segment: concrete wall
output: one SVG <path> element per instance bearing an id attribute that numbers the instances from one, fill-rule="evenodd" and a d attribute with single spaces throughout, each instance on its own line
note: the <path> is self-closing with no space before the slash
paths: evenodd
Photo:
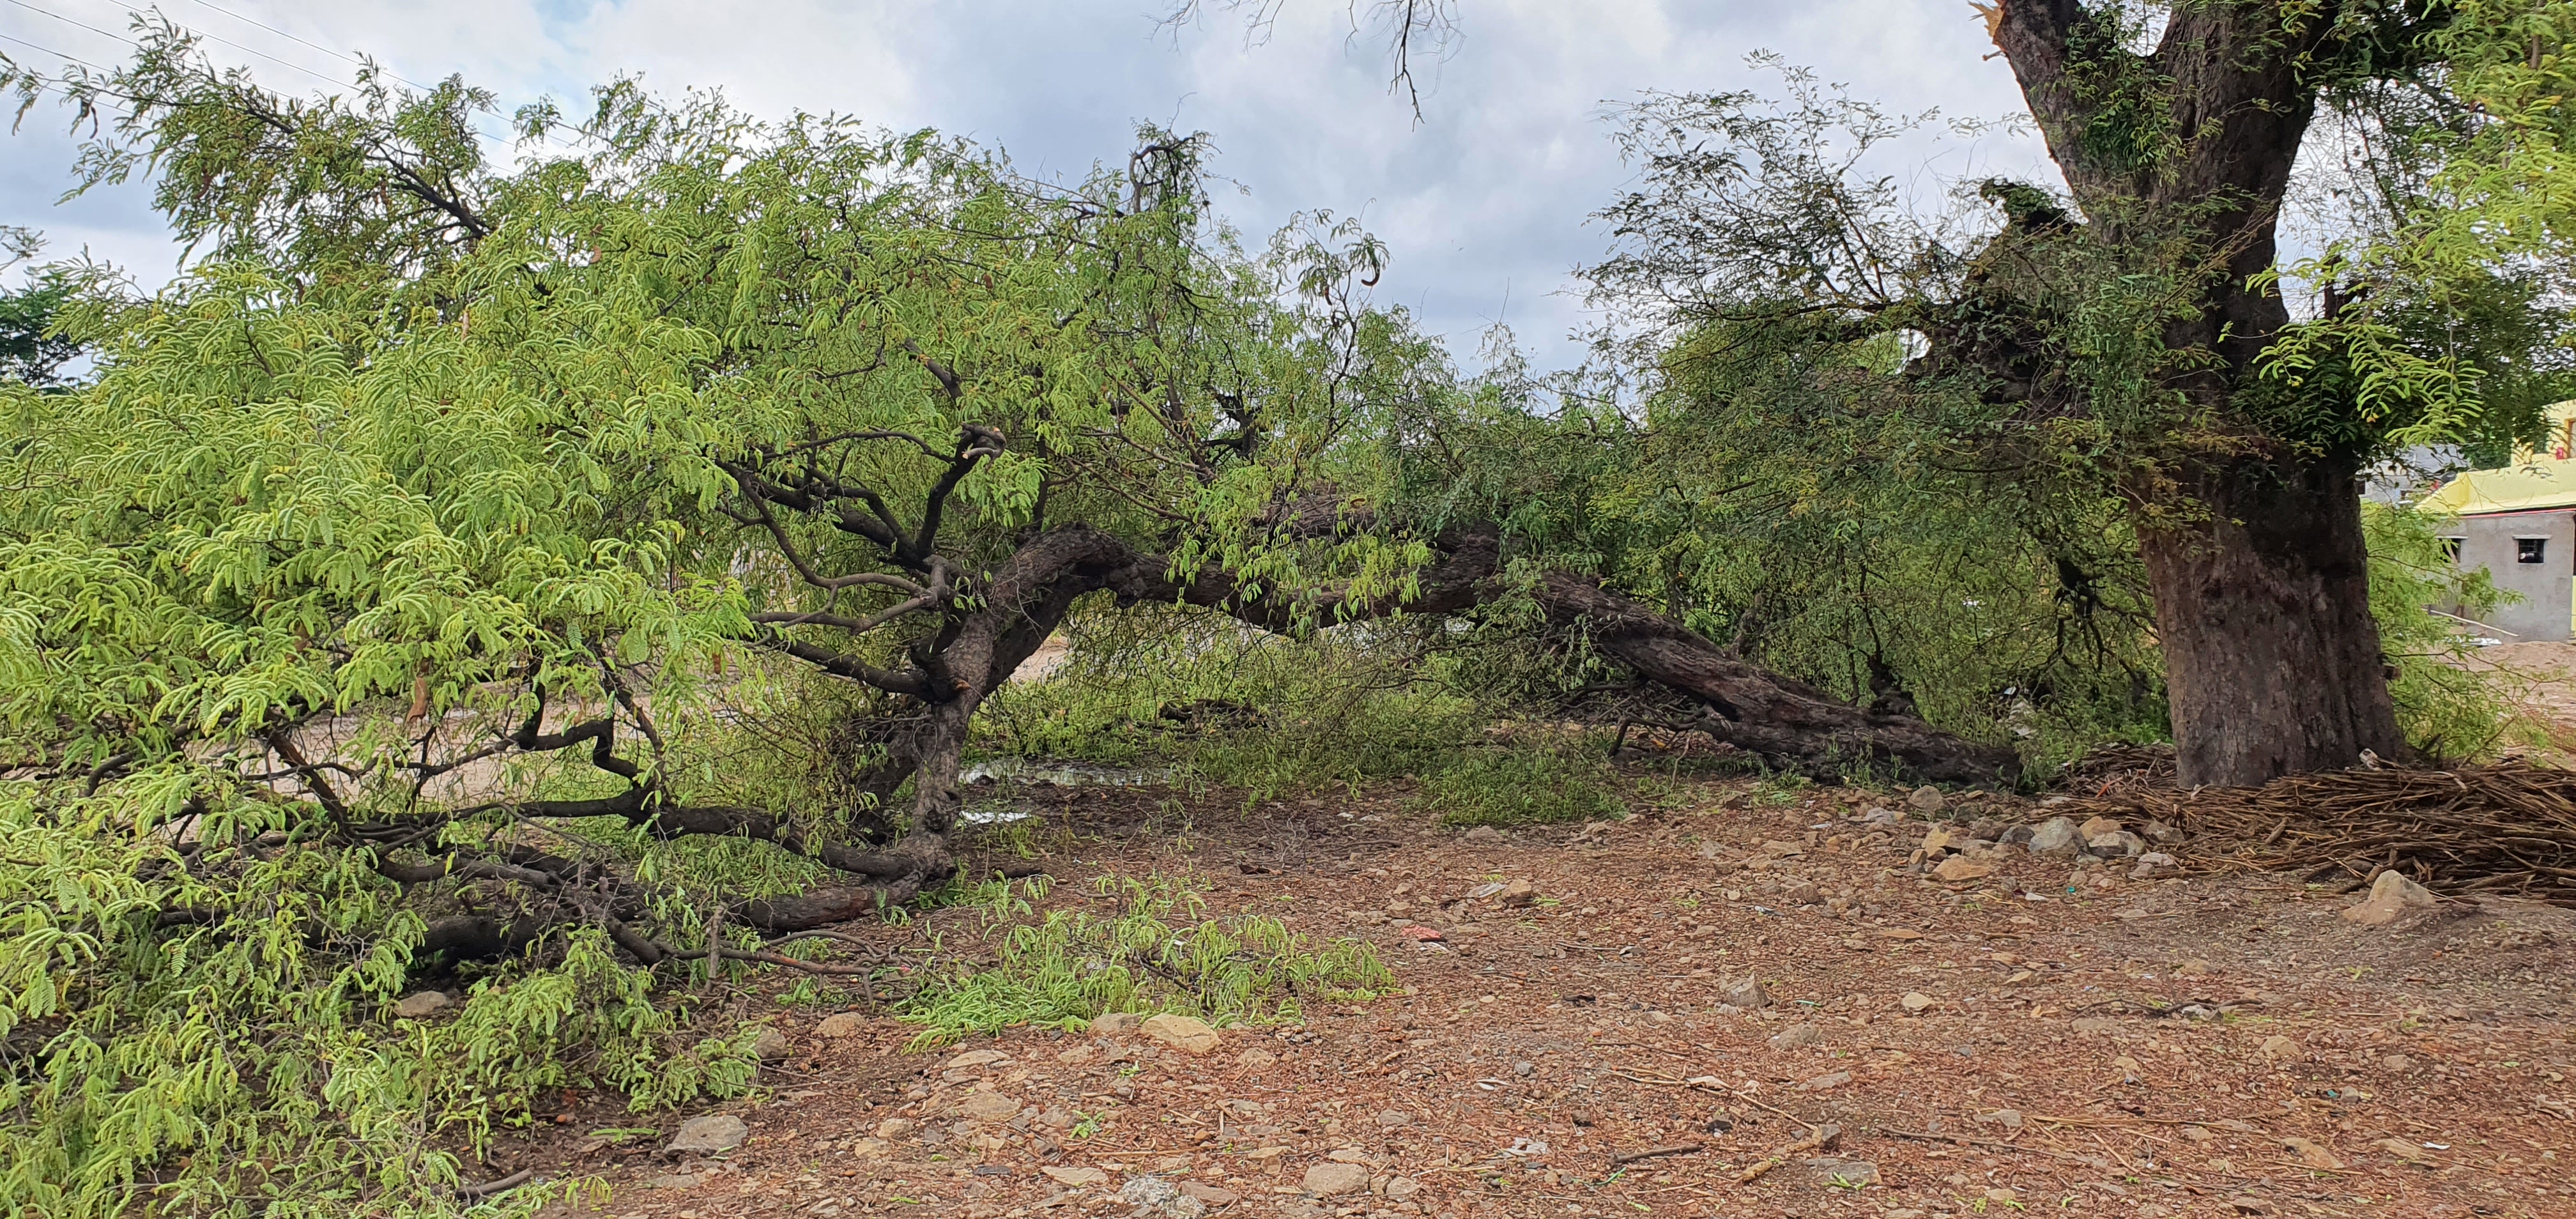
<path id="1" fill-rule="evenodd" d="M 2565 509 L 2462 517 L 2445 533 L 2459 540 L 2458 564 L 2463 570 L 2487 569 L 2498 588 L 2520 595 L 2520 601 L 2498 607 L 2484 619 L 2508 643 L 2544 640 L 2563 641 L 2571 639 L 2571 611 L 2576 611 L 2576 515 Z M 2539 562 L 2524 561 L 2526 539 L 2538 541 Z"/>

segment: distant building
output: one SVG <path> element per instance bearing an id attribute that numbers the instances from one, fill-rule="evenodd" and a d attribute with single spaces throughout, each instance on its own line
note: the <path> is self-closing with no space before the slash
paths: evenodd
<path id="1" fill-rule="evenodd" d="M 2481 622 L 2508 642 L 2565 641 L 2576 636 L 2570 621 L 2576 617 L 2576 401 L 2547 408 L 2552 432 L 2545 451 L 2522 449 L 2509 467 L 2461 472 L 2415 503 L 2419 510 L 2453 517 L 2455 523 L 2444 538 L 2454 563 L 2464 570 L 2486 569 L 2497 588 L 2517 594 L 2520 600 L 2497 606 Z M 2373 490 L 2381 484 L 2374 471 Z"/>

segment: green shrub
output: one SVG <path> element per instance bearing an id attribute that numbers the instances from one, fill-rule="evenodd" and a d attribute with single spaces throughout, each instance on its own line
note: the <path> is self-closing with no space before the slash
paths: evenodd
<path id="1" fill-rule="evenodd" d="M 1439 815 L 1443 824 L 1503 826 L 1589 820 L 1624 815 L 1625 805 L 1613 788 L 1611 772 L 1600 750 L 1583 740 L 1576 745 L 1496 747 L 1469 751 L 1424 779 L 1418 803 Z"/>

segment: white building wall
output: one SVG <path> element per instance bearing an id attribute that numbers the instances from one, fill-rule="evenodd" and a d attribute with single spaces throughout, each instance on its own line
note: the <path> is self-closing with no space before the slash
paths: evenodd
<path id="1" fill-rule="evenodd" d="M 2564 509 L 2462 516 L 2448 534 L 2458 542 L 2457 564 L 2464 570 L 2487 569 L 2496 587 L 2518 595 L 2519 600 L 2499 606 L 2482 620 L 2507 642 L 2564 641 L 2571 639 L 2571 612 L 2576 612 L 2576 514 Z"/>

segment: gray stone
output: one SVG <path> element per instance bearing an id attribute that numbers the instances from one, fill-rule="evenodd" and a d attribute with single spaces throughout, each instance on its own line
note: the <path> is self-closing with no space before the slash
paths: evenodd
<path id="1" fill-rule="evenodd" d="M 2120 830 L 2091 836 L 2086 839 L 2087 852 L 2101 858 L 2136 858 L 2144 852 L 2145 843 L 2138 835 L 2124 830 Z"/>
<path id="2" fill-rule="evenodd" d="M 1479 826 L 1468 830 L 1462 836 L 1462 841 L 1474 843 L 1500 843 L 1505 841 L 1505 835 L 1499 830 L 1490 826 Z"/>
<path id="3" fill-rule="evenodd" d="M 1800 1161 L 1801 1170 L 1818 1184 L 1848 1189 L 1855 1186 L 1877 1185 L 1881 1180 L 1879 1169 L 1873 1162 L 1828 1156 L 1807 1158 Z"/>
<path id="4" fill-rule="evenodd" d="M 1746 1010 L 1768 1007 L 1772 1000 L 1756 975 L 1742 978 L 1721 980 L 1713 999 L 1717 1004 Z"/>
<path id="5" fill-rule="evenodd" d="M 732 1150 L 747 1141 L 749 1130 L 747 1124 L 742 1118 L 730 1115 L 707 1115 L 690 1119 L 682 1124 L 666 1151 L 673 1154 L 712 1154 Z"/>
<path id="6" fill-rule="evenodd" d="M 1309 1194 L 1327 1197 L 1353 1193 L 1366 1189 L 1371 1175 L 1369 1169 L 1364 1165 L 1333 1162 L 1314 1164 L 1306 1170 L 1301 1181 L 1302 1188 Z"/>
<path id="7" fill-rule="evenodd" d="M 2074 855 L 2082 851 L 2083 843 L 2077 824 L 2069 818 L 2060 816 L 2036 826 L 2026 846 L 2033 855 Z"/>
<path id="8" fill-rule="evenodd" d="M 2075 1032 L 2093 1034 L 2107 1034 L 2117 1031 L 2120 1026 L 2117 1020 L 2106 1017 L 2082 1017 L 2072 1021 L 2070 1026 Z"/>
<path id="9" fill-rule="evenodd" d="M 1138 1209 L 1138 1214 L 1166 1216 L 1170 1219 L 1196 1219 L 1206 1213 L 1206 1204 L 1167 1181 L 1152 1175 L 1128 1179 L 1119 1192 L 1119 1201 Z"/>
<path id="10" fill-rule="evenodd" d="M 2020 1130 L 2024 1124 L 2023 1115 L 2017 1110 L 2005 1108 L 1978 1115 L 1975 1120 L 1981 1124 L 1997 1125 L 2010 1130 Z"/>
<path id="11" fill-rule="evenodd" d="M 1797 906 L 1814 904 L 1821 900 L 1821 891 L 1814 882 L 1802 879 L 1791 879 L 1782 885 L 1778 896 L 1781 903 L 1788 906 Z"/>
<path id="12" fill-rule="evenodd" d="M 406 1019 L 423 1019 L 451 1005 L 453 1001 L 448 995 L 438 991 L 423 991 L 406 996 L 392 1005 L 391 1011 L 395 1017 Z"/>
<path id="13" fill-rule="evenodd" d="M 2025 824 L 2006 827 L 1997 838 L 1997 846 L 2028 850 L 2038 827 Z"/>
<path id="14" fill-rule="evenodd" d="M 782 1033 L 775 1028 L 763 1027 L 755 1037 L 752 1046 L 753 1053 L 760 1061 L 773 1062 L 787 1059 L 793 1052 L 792 1042 Z"/>
<path id="15" fill-rule="evenodd" d="M 1939 789 L 1930 785 L 1924 785 L 1911 792 L 1907 798 L 1907 805 L 1916 812 L 1927 817 L 1939 814 L 1947 807 L 1947 800 Z"/>
<path id="16" fill-rule="evenodd" d="M 666 1174 L 651 1178 L 645 1182 L 647 1188 L 666 1190 L 683 1190 L 694 1188 L 699 1182 L 699 1177 L 691 1174 Z"/>
<path id="17" fill-rule="evenodd" d="M 1791 1050 L 1820 1044 L 1824 1038 L 1821 1029 L 1811 1024 L 1799 1024 L 1770 1037 L 1766 1043 L 1774 1049 Z"/>
<path id="18" fill-rule="evenodd" d="M 1417 1179 L 1405 1176 L 1397 1176 L 1388 1180 L 1382 1194 L 1391 1202 L 1403 1202 L 1413 1197 L 1420 1191 L 1421 1185 Z"/>
<path id="19" fill-rule="evenodd" d="M 2131 879 L 2140 880 L 2166 879 L 2180 876 L 2182 872 L 2179 861 L 2169 854 L 2162 852 L 2149 852 L 2138 857 L 2137 861 L 2128 874 Z"/>
<path id="20" fill-rule="evenodd" d="M 2394 870 L 2381 872 L 2363 901 L 2343 911 L 2341 916 L 2346 920 L 2365 926 L 2385 926 L 2395 921 L 2408 910 L 2433 907 L 2439 900 L 2428 890 Z"/>
<path id="21" fill-rule="evenodd" d="M 1875 826 L 1887 826 L 1899 823 L 1905 819 L 1902 813 L 1883 807 L 1873 807 L 1866 812 L 1862 819 L 1865 823 Z"/>
<path id="22" fill-rule="evenodd" d="M 2158 845 L 2168 846 L 2177 845 L 2185 841 L 2186 835 L 2181 829 L 2158 820 L 2150 819 L 2142 828 L 2142 834 L 2149 841 Z"/>

